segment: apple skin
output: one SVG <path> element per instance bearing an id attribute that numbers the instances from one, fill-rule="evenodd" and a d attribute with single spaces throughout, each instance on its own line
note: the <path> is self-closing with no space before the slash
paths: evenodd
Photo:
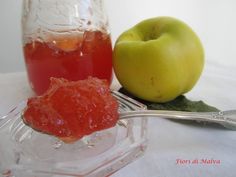
<path id="1" fill-rule="evenodd" d="M 119 82 L 126 90 L 135 96 L 144 100 L 155 102 L 166 102 L 174 99 L 178 96 L 191 90 L 198 80 L 202 72 L 204 64 L 204 52 L 203 47 L 198 37 L 188 25 L 177 19 L 170 17 L 158 17 L 145 20 L 139 23 L 130 29 L 121 34 L 116 42 L 113 53 L 113 63 L 114 71 Z"/>

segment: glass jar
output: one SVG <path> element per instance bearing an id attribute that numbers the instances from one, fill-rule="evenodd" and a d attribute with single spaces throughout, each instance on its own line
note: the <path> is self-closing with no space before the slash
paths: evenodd
<path id="1" fill-rule="evenodd" d="M 23 0 L 22 25 L 23 48 L 26 67 L 29 81 L 32 88 L 38 95 L 42 94 L 49 87 L 50 77 L 64 78 L 75 81 L 81 79 L 85 79 L 89 76 L 97 77 L 101 79 L 106 79 L 110 84 L 112 79 L 112 46 L 107 17 L 104 11 L 103 0 Z"/>

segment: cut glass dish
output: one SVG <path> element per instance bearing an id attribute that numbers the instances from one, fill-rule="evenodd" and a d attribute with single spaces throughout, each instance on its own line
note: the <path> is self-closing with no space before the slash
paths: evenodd
<path id="1" fill-rule="evenodd" d="M 54 177 L 73 176 L 80 177 L 84 176 L 89 177 L 101 177 L 110 175 L 129 163 L 141 156 L 144 152 L 147 146 L 147 119 L 138 118 L 140 119 L 119 120 L 115 127 L 94 133 L 81 139 L 73 144 L 66 144 L 55 137 L 38 132 L 25 125 L 22 120 L 21 115 L 26 105 L 26 101 L 24 101 L 8 114 L 0 119 L 0 176 L 9 177 Z M 113 94 L 118 100 L 120 104 L 119 111 L 138 110 L 142 110 L 146 109 L 146 106 L 118 92 L 113 92 Z"/>

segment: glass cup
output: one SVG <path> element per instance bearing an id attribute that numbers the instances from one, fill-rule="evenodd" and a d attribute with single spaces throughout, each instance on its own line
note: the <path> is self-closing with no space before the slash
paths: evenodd
<path id="1" fill-rule="evenodd" d="M 26 67 L 29 81 L 32 88 L 38 96 L 46 91 L 49 85 L 50 77 L 64 78 L 70 80 L 77 81 L 75 80 L 85 79 L 89 76 L 97 77 L 101 79 L 106 79 L 110 84 L 112 80 L 112 46 L 107 17 L 104 11 L 103 0 L 23 0 L 22 25 L 23 48 Z"/>

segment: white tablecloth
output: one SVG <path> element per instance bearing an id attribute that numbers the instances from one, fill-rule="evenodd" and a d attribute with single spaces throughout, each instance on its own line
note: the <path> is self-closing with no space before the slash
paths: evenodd
<path id="1" fill-rule="evenodd" d="M 143 157 L 128 165 L 114 174 L 113 177 L 200 177 L 236 177 L 236 131 L 227 130 L 219 126 L 211 125 L 205 125 L 194 123 L 182 123 L 180 122 L 154 118 L 149 120 L 149 143 L 148 148 Z M 236 108 L 236 95 L 235 91 L 236 85 L 236 68 L 225 67 L 219 64 L 207 62 L 202 76 L 198 83 L 191 92 L 187 94 L 187 97 L 193 100 L 202 100 L 221 109 L 232 109 Z M 26 99 L 33 94 L 28 84 L 26 75 L 23 71 L 22 73 L 16 73 L 0 74 L 0 116 L 5 114 L 22 100 Z M 206 164 L 202 164 L 202 158 L 212 163 Z M 113 87 L 117 86 L 116 81 Z M 192 163 L 194 160 L 199 163 Z M 177 163 L 177 161 L 182 162 L 184 163 Z"/>

